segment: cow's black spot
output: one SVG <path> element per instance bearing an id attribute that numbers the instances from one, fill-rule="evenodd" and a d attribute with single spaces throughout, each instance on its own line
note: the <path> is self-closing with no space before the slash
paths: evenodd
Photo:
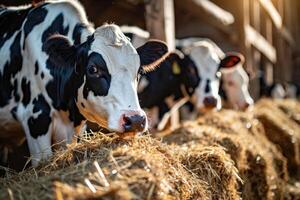
<path id="1" fill-rule="evenodd" d="M 187 92 L 190 96 L 194 93 L 195 90 L 198 86 L 201 80 L 197 67 L 195 63 L 191 58 L 189 55 L 185 55 L 183 59 L 181 60 L 180 65 L 181 66 L 183 66 L 182 69 L 183 72 L 182 75 L 184 85 Z"/>
<path id="2" fill-rule="evenodd" d="M 210 82 L 212 81 L 208 80 L 206 82 L 205 89 L 205 93 L 209 93 L 211 91 L 211 87 Z"/>
<path id="3" fill-rule="evenodd" d="M 223 81 L 221 78 L 219 88 L 219 94 L 226 102 L 228 99 L 227 94 L 226 93 L 222 86 L 223 86 Z"/>
<path id="4" fill-rule="evenodd" d="M 11 113 L 14 119 L 17 120 L 16 111 L 17 113 L 17 107 L 13 107 L 11 110 Z"/>
<path id="5" fill-rule="evenodd" d="M 67 25 L 66 29 L 63 25 L 64 21 L 63 14 L 61 13 L 54 19 L 50 26 L 46 29 L 42 35 L 42 43 L 44 43 L 48 37 L 54 34 L 56 34 L 67 35 L 69 28 Z"/>
<path id="6" fill-rule="evenodd" d="M 84 98 L 87 98 L 89 91 L 93 92 L 95 96 L 106 96 L 108 93 L 110 87 L 111 79 L 111 75 L 109 74 L 107 66 L 105 61 L 101 55 L 97 53 L 94 52 L 89 55 L 87 65 L 85 66 L 86 70 L 86 82 L 84 88 L 83 95 L 84 93 Z M 95 67 L 97 69 L 97 73 L 91 73 L 89 72 L 91 67 Z"/>
<path id="7" fill-rule="evenodd" d="M 19 80 L 15 79 L 13 85 L 13 95 L 15 99 L 15 102 L 18 102 L 20 99 L 20 95 L 18 93 L 18 81 Z"/>
<path id="8" fill-rule="evenodd" d="M 41 73 L 41 79 L 45 78 L 44 77 L 44 73 L 42 71 Z"/>
<path id="9" fill-rule="evenodd" d="M 78 23 L 74 28 L 73 32 L 72 37 L 73 40 L 75 45 L 76 45 L 80 44 L 81 40 L 81 35 L 83 30 L 87 28 L 87 26 L 81 23 Z"/>
<path id="10" fill-rule="evenodd" d="M 0 72 L 0 100 L 0 106 L 2 107 L 6 105 L 8 103 L 12 96 L 14 87 L 12 83 L 12 80 L 17 73 L 21 70 L 22 66 L 22 57 L 20 45 L 21 36 L 21 32 L 18 32 L 10 48 L 10 62 L 7 61 L 3 69 L 3 73 Z"/>
<path id="11" fill-rule="evenodd" d="M 21 29 L 23 23 L 26 18 L 28 13 L 32 8 L 31 6 L 27 8 L 14 10 L 9 8 L 5 8 L 5 11 L 1 13 L 0 18 L 0 49 L 1 49 L 4 43 L 12 37 L 15 33 Z"/>
<path id="12" fill-rule="evenodd" d="M 24 39 L 23 50 L 25 47 L 25 42 L 28 35 L 32 30 L 35 26 L 43 22 L 44 21 L 46 16 L 48 12 L 45 8 L 41 7 L 39 7 L 32 9 L 28 14 L 27 19 L 24 25 Z M 43 6 L 46 5 L 45 3 Z"/>
<path id="13" fill-rule="evenodd" d="M 135 35 L 132 33 L 124 33 L 125 37 L 126 35 L 132 42 L 132 40 Z"/>
<path id="14" fill-rule="evenodd" d="M 75 101 L 70 101 L 70 102 L 68 106 L 69 114 L 69 118 L 74 124 L 73 123 L 74 127 L 75 127 L 81 124 L 84 119 L 85 121 L 85 119 L 81 113 L 79 111 L 77 106 L 76 105 Z"/>
<path id="15" fill-rule="evenodd" d="M 28 125 L 30 133 L 33 138 L 37 138 L 39 136 L 44 135 L 48 132 L 49 126 L 51 122 L 50 111 L 50 107 L 43 96 L 40 94 L 37 98 L 33 100 L 33 113 L 41 112 L 40 113 L 35 119 L 32 115 L 28 120 Z"/>
<path id="16" fill-rule="evenodd" d="M 34 74 L 37 75 L 39 70 L 39 66 L 37 60 L 35 64 L 35 69 Z"/>
<path id="17" fill-rule="evenodd" d="M 22 78 L 21 85 L 21 87 L 23 95 L 22 102 L 25 107 L 29 104 L 31 95 L 30 85 L 30 81 L 27 82 L 26 78 Z"/>

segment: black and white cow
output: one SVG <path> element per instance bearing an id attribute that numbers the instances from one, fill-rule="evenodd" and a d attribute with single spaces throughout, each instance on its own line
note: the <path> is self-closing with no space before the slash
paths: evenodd
<path id="1" fill-rule="evenodd" d="M 243 55 L 239 53 L 235 52 L 229 52 L 225 54 L 214 42 L 209 39 L 205 38 L 187 38 L 185 39 L 177 40 L 177 44 L 184 50 L 182 51 L 189 53 L 194 56 L 195 63 L 196 61 L 200 67 L 200 74 L 203 81 L 202 88 L 205 84 L 205 79 L 211 83 L 212 96 L 218 101 L 217 105 L 221 104 L 220 101 L 220 96 L 217 94 L 219 90 L 219 78 L 214 78 L 213 74 L 220 73 L 221 79 L 221 88 L 224 92 L 230 105 L 230 107 L 239 110 L 243 110 L 254 103 L 251 97 L 248 89 L 249 85 L 249 78 L 246 72 L 243 67 L 245 60 Z M 203 90 L 199 90 L 199 96 L 205 96 L 201 92 L 203 93 Z"/>
<path id="2" fill-rule="evenodd" d="M 200 79 L 197 72 L 197 68 L 191 63 L 184 58 L 182 53 L 178 51 L 171 53 L 160 65 L 156 70 L 148 73 L 141 76 L 138 86 L 138 95 L 142 108 L 147 108 L 150 123 L 154 126 L 160 121 L 166 112 L 168 112 L 174 103 L 180 99 L 186 96 L 192 96 L 196 87 L 199 83 Z"/>
<path id="3" fill-rule="evenodd" d="M 6 131 L 15 132 L 24 129 L 32 158 L 32 164 L 36 166 L 39 161 L 47 158 L 52 155 L 51 147 L 53 143 L 71 142 L 74 134 L 78 134 L 83 130 L 86 119 L 96 123 L 110 130 L 118 132 L 143 132 L 148 127 L 145 113 L 140 107 L 137 95 L 137 78 L 139 73 L 152 69 L 162 61 L 167 53 L 167 47 L 164 43 L 157 41 L 149 41 L 136 50 L 117 25 L 107 24 L 95 29 L 88 22 L 84 9 L 76 0 L 61 0 L 42 3 L 34 6 L 0 8 L 0 138 L 9 138 Z"/>

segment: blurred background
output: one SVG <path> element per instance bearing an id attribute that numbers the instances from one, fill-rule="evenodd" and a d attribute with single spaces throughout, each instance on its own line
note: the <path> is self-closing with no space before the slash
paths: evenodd
<path id="1" fill-rule="evenodd" d="M 225 51 L 240 51 L 246 56 L 246 63 L 245 67 L 251 78 L 250 89 L 252 95 L 256 100 L 259 96 L 260 86 L 259 77 L 262 76 L 268 86 L 274 83 L 292 83 L 296 85 L 300 85 L 300 1 L 296 0 L 187 0 L 80 0 L 85 8 L 90 21 L 99 26 L 106 22 L 113 22 L 119 25 L 127 25 L 136 26 L 149 31 L 152 38 L 157 38 L 167 41 L 171 48 L 174 46 L 174 38 L 197 37 L 203 37 L 210 38 Z M 28 0 L 1 0 L 0 4 L 7 5 L 18 5 L 32 3 Z"/>

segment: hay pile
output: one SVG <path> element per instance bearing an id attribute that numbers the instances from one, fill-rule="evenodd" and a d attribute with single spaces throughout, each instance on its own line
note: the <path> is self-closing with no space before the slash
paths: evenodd
<path id="1" fill-rule="evenodd" d="M 260 100 L 252 111 L 240 112 L 225 110 L 217 113 L 210 113 L 200 118 L 196 121 L 184 123 L 178 130 L 170 132 L 161 139 L 145 136 L 138 137 L 131 140 L 124 140 L 113 134 L 105 135 L 101 133 L 91 137 L 80 138 L 81 143 L 68 145 L 68 149 L 58 149 L 53 157 L 47 162 L 35 169 L 31 168 L 19 173 L 8 172 L 5 178 L 0 178 L 0 199 L 106 199 L 159 199 L 163 200 L 184 199 L 247 199 L 300 199 L 300 186 L 298 172 L 300 161 L 299 153 L 300 135 L 300 104 L 290 100 L 282 101 Z"/>
<path id="2" fill-rule="evenodd" d="M 78 144 L 70 145 L 67 150 L 59 150 L 53 158 L 42 166 L 36 169 L 30 169 L 15 175 L 9 173 L 7 178 L 0 180 L 0 199 L 90 199 L 228 199 L 223 192 L 223 187 L 228 188 L 227 184 L 235 184 L 237 173 L 230 159 L 221 148 L 215 148 L 207 147 L 194 149 L 193 151 L 186 151 L 174 146 L 168 146 L 155 139 L 148 136 L 139 137 L 129 141 L 121 140 L 115 137 L 111 138 L 103 135 L 99 135 L 89 140 L 85 140 Z M 184 167 L 198 163 L 201 169 L 192 172 Z M 226 194 L 230 194 L 235 200 L 237 196 L 234 186 L 231 191 L 226 191 Z M 184 160 L 185 166 L 180 162 L 179 157 L 184 157 L 183 155 L 190 156 Z M 208 174 L 210 182 L 206 182 Z"/>
<path id="3" fill-rule="evenodd" d="M 237 190 L 240 192 L 243 199 L 282 199 L 285 193 L 284 186 L 288 178 L 286 166 L 286 160 L 273 144 L 268 141 L 264 134 L 264 131 L 261 124 L 250 114 L 241 113 L 227 110 L 217 113 L 213 113 L 203 117 L 197 122 L 192 122 L 186 123 L 183 127 L 164 137 L 164 141 L 170 144 L 176 144 L 185 149 L 192 149 L 198 146 L 204 146 L 217 144 L 222 146 L 230 156 L 238 170 L 240 176 L 244 183 L 237 185 Z M 181 162 L 186 165 L 192 171 L 199 168 L 195 165 L 187 165 L 184 157 Z"/>
<path id="4" fill-rule="evenodd" d="M 300 104 L 295 101 L 289 100 L 280 100 L 274 101 L 263 99 L 258 102 L 255 106 L 254 113 L 257 118 L 261 121 L 264 127 L 266 134 L 267 138 L 279 148 L 283 155 L 287 158 L 288 164 L 289 175 L 295 178 L 299 178 L 300 156 L 300 125 L 296 122 L 299 117 L 300 113 Z"/>

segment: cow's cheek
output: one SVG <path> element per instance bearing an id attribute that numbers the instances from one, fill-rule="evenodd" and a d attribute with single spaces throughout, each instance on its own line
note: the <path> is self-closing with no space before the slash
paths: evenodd
<path id="1" fill-rule="evenodd" d="M 107 123 L 108 119 L 107 118 L 107 111 L 103 108 L 103 104 L 100 98 L 93 95 L 92 96 L 90 92 L 86 99 L 82 95 L 78 95 L 77 104 L 77 106 L 81 114 L 88 120 L 96 123 L 104 127 L 107 127 Z"/>

